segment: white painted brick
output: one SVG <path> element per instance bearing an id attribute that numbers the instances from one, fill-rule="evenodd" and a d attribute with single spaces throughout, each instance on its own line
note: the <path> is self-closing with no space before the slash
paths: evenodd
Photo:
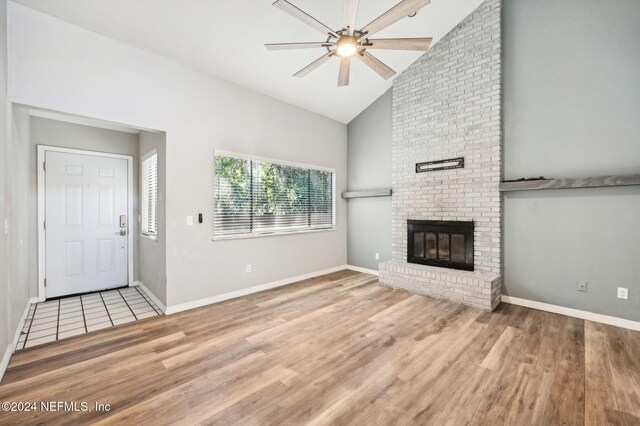
<path id="1" fill-rule="evenodd" d="M 392 200 L 392 265 L 379 268 L 381 281 L 424 294 L 453 299 L 484 309 L 496 308 L 500 296 L 501 248 L 501 199 L 498 187 L 502 172 L 501 121 L 501 37 L 501 0 L 487 0 L 396 79 L 393 86 L 392 179 L 394 194 Z M 476 272 L 468 272 L 406 264 L 406 222 L 408 218 L 439 220 L 472 220 L 476 221 L 474 253 Z M 452 158 L 465 156 L 465 169 L 415 174 L 415 162 Z M 432 269 L 438 274 L 428 274 Z"/>

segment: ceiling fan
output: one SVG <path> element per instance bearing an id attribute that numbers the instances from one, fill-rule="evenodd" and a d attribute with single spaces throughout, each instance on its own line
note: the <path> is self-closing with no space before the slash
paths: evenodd
<path id="1" fill-rule="evenodd" d="M 395 75 L 395 71 L 367 51 L 371 49 L 404 50 L 427 51 L 433 38 L 409 38 L 369 39 L 370 36 L 391 25 L 406 16 L 414 16 L 417 11 L 429 4 L 431 0 L 403 0 L 360 30 L 355 30 L 355 23 L 359 0 L 343 0 L 343 28 L 335 31 L 298 8 L 286 0 L 276 0 L 273 5 L 278 8 L 325 34 L 328 38 L 323 42 L 279 43 L 264 44 L 268 50 L 280 50 L 314 48 L 325 48 L 328 52 L 296 73 L 295 77 L 304 77 L 332 57 L 337 56 L 340 60 L 338 87 L 349 85 L 350 64 L 352 56 L 359 59 L 386 80 Z"/>

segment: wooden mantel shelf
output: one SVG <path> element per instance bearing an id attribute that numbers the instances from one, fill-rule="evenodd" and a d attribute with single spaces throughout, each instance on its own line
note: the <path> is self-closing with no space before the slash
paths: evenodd
<path id="1" fill-rule="evenodd" d="M 392 189 L 374 189 L 376 190 L 352 191 L 347 191 L 342 193 L 342 198 L 345 199 L 358 198 L 381 197 L 387 197 L 392 195 Z"/>
<path id="2" fill-rule="evenodd" d="M 560 189 L 589 188 L 630 186 L 640 185 L 640 174 L 633 175 L 614 175 L 594 177 L 555 179 L 547 179 L 526 181 L 506 182 L 500 183 L 499 188 L 500 192 L 537 190 Z"/>

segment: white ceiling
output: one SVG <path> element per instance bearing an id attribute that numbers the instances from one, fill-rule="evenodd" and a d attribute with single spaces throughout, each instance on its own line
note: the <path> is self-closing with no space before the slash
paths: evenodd
<path id="1" fill-rule="evenodd" d="M 389 88 L 393 81 L 385 81 L 359 61 L 354 61 L 351 70 L 351 78 L 349 87 L 336 88 L 339 60 L 332 59 L 303 79 L 292 77 L 294 73 L 322 55 L 323 49 L 313 49 L 282 51 L 267 51 L 262 44 L 275 42 L 324 41 L 327 37 L 272 6 L 272 0 L 15 0 L 20 3 L 93 31 L 189 65 L 198 70 L 345 123 L 349 122 Z M 432 0 L 431 4 L 422 9 L 415 18 L 406 18 L 376 34 L 377 38 L 400 37 L 433 37 L 435 42 L 447 33 L 484 0 Z M 341 27 L 342 0 L 289 0 L 294 4 L 335 30 Z M 396 4 L 398 0 L 360 0 L 357 24 L 359 29 Z M 420 52 L 379 51 L 371 52 L 399 73 L 420 57 Z"/>

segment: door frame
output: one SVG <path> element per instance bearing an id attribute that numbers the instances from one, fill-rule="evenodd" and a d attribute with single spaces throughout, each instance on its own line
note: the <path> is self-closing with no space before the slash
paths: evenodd
<path id="1" fill-rule="evenodd" d="M 45 202 L 46 198 L 45 175 L 44 164 L 47 152 L 57 152 L 112 158 L 123 159 L 127 160 L 127 189 L 128 193 L 127 200 L 128 205 L 127 209 L 128 221 L 127 237 L 128 251 L 127 265 L 128 273 L 128 286 L 134 285 L 133 254 L 133 228 L 132 221 L 138 218 L 134 217 L 133 202 L 134 190 L 133 183 L 133 156 L 59 147 L 44 145 L 37 145 L 37 186 L 38 208 L 37 212 L 38 228 L 38 298 L 40 302 L 46 300 L 45 276 L 46 274 L 46 234 L 44 226 L 46 207 Z"/>

